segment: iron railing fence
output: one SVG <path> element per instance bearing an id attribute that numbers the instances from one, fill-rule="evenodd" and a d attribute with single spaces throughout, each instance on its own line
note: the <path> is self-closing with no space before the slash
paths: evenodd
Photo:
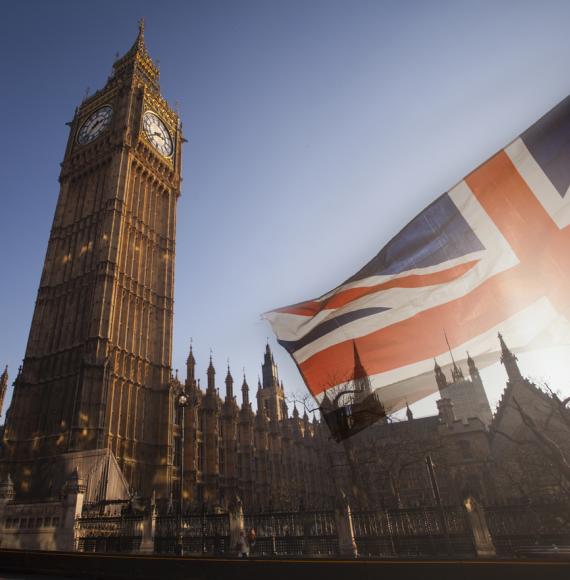
<path id="1" fill-rule="evenodd" d="M 139 551 L 143 533 L 144 519 L 142 515 L 124 515 L 122 516 L 87 516 L 78 519 L 76 523 L 77 531 L 77 550 L 84 552 L 101 552 L 130 553 Z"/>
<path id="2" fill-rule="evenodd" d="M 355 540 L 360 557 L 380 558 L 395 557 L 433 557 L 450 556 L 468 558 L 475 556 L 473 537 L 467 514 L 463 506 L 396 508 L 352 512 L 352 521 Z M 339 541 L 334 511 L 299 511 L 295 512 L 266 512 L 245 514 L 244 521 L 246 531 L 256 529 L 256 540 L 250 550 L 253 557 L 334 557 L 339 555 Z M 499 557 L 515 557 L 524 548 L 556 545 L 561 548 L 570 546 L 570 503 L 563 501 L 535 503 L 511 503 L 507 505 L 492 505 L 484 508 L 487 524 Z M 230 522 L 228 513 L 195 513 L 179 515 L 172 513 L 156 516 L 154 535 L 154 552 L 177 554 L 181 537 L 185 554 L 203 554 L 221 556 L 236 556 L 238 547 L 230 545 Z M 104 512 L 92 505 L 76 523 L 77 547 L 80 551 L 103 552 L 135 552 L 140 549 L 143 533 L 144 518 L 150 518 L 150 513 L 136 514 L 124 509 L 120 515 L 97 515 Z"/>
<path id="3" fill-rule="evenodd" d="M 442 509 L 431 507 L 406 508 L 359 512 L 353 512 L 352 517 L 355 538 L 360 557 L 442 556 L 447 555 L 470 557 L 475 554 L 471 532 L 463 507 L 448 506 Z"/>
<path id="4" fill-rule="evenodd" d="M 173 554 L 177 552 L 177 547 L 181 536 L 184 553 L 191 554 L 224 555 L 230 555 L 229 538 L 229 515 L 225 513 L 217 514 L 207 513 L 203 514 L 183 514 L 181 517 L 177 514 L 162 515 L 157 517 L 155 535 L 155 552 Z"/>
<path id="5" fill-rule="evenodd" d="M 245 530 L 255 529 L 256 539 L 251 551 L 252 556 L 302 556 L 315 557 L 334 556 L 338 554 L 338 540 L 334 512 L 330 511 L 304 511 L 300 512 L 274 512 L 249 514 L 244 517 Z"/>
<path id="6" fill-rule="evenodd" d="M 570 546 L 570 503 L 565 501 L 545 502 L 539 502 L 488 506 L 484 508 L 487 522 L 498 556 L 507 556 L 516 555 L 519 550 L 532 546 L 551 546 L 566 547 Z"/>

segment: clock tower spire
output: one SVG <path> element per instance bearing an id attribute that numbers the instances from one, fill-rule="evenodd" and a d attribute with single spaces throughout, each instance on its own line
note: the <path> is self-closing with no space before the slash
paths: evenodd
<path id="1" fill-rule="evenodd" d="M 46 495 L 49 478 L 45 476 L 57 458 L 68 453 L 87 453 L 96 449 L 109 449 L 114 455 L 130 487 L 140 494 L 150 495 L 155 488 L 162 496 L 169 493 L 172 480 L 172 446 L 173 396 L 170 385 L 172 344 L 176 206 L 180 193 L 181 151 L 182 136 L 179 118 L 160 93 L 159 70 L 150 57 L 144 43 L 144 22 L 140 21 L 137 39 L 128 52 L 113 64 L 113 73 L 103 88 L 81 102 L 72 122 L 59 180 L 60 188 L 22 370 L 16 381 L 4 432 L 3 453 L 4 469 L 13 474 L 18 494 L 39 497 Z"/>

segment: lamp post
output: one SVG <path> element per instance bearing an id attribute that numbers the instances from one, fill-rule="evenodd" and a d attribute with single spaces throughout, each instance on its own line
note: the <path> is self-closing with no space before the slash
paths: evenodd
<path id="1" fill-rule="evenodd" d="M 183 391 L 177 395 L 176 402 L 177 405 L 180 410 L 180 447 L 179 470 L 179 475 L 180 479 L 179 488 L 178 515 L 178 552 L 181 557 L 183 554 L 183 543 L 182 520 L 183 494 L 184 461 L 185 424 L 185 408 L 188 404 L 189 400 L 188 395 Z"/>

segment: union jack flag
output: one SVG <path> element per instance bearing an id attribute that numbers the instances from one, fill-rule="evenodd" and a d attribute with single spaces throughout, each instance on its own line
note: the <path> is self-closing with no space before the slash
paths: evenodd
<path id="1" fill-rule="evenodd" d="M 281 345 L 292 355 L 308 388 L 325 413 L 360 404 L 366 396 L 389 413 L 438 390 L 432 370 L 434 357 L 443 365 L 451 365 L 451 355 L 461 362 L 469 351 L 483 365 L 496 362 L 498 330 L 503 332 L 514 351 L 570 342 L 569 318 L 570 298 L 570 96 L 521 135 L 427 207 L 382 248 L 378 254 L 351 278 L 321 297 L 265 313 Z M 329 422 L 336 438 L 341 439 L 383 415 L 372 411 L 367 419 L 346 424 L 343 433 L 335 433 L 335 421 Z M 442 329 L 452 338 L 454 349 L 448 352 Z M 343 390 L 353 394 L 350 404 L 341 402 Z"/>

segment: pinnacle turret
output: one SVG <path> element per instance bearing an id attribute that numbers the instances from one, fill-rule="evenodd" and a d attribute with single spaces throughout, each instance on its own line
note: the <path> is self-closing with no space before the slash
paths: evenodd
<path id="1" fill-rule="evenodd" d="M 452 361 L 452 378 L 453 382 L 459 382 L 465 379 L 462 371 L 460 367 L 456 363 L 453 354 L 446 332 L 444 330 L 444 335 Z"/>
<path id="2" fill-rule="evenodd" d="M 212 356 L 212 354 L 210 354 L 209 365 L 207 369 L 207 391 L 211 391 L 215 390 L 215 369 L 213 365 Z"/>
<path id="3" fill-rule="evenodd" d="M 436 381 L 441 394 L 445 388 L 446 389 L 448 385 L 448 382 L 446 377 L 438 363 L 436 359 L 434 359 L 435 367 L 434 365 L 434 370 Z"/>
<path id="4" fill-rule="evenodd" d="M 187 368 L 187 383 L 192 384 L 195 380 L 195 373 L 196 361 L 193 353 L 192 340 L 190 346 L 188 357 L 186 362 Z"/>
<path id="5" fill-rule="evenodd" d="M 145 28 L 144 23 L 144 19 L 139 20 L 139 27 L 137 36 L 133 44 L 127 53 L 122 57 L 115 61 L 113 67 L 115 76 L 124 73 L 135 75 L 139 74 L 149 85 L 153 89 L 158 90 L 159 69 L 157 65 L 153 62 L 148 53 L 145 42 L 144 33 Z"/>
<path id="6" fill-rule="evenodd" d="M 523 378 L 517 363 L 518 360 L 515 354 L 510 351 L 505 342 L 500 332 L 499 331 L 498 336 L 501 348 L 501 362 L 504 366 L 508 376 L 509 381 L 512 382 L 523 380 Z"/>
<path id="7" fill-rule="evenodd" d="M 372 391 L 369 376 L 361 360 L 355 339 L 353 341 L 354 366 L 353 375 L 354 390 L 361 392 L 368 393 Z"/>
<path id="8" fill-rule="evenodd" d="M 242 401 L 243 407 L 249 406 L 250 402 L 249 401 L 249 387 L 247 383 L 245 374 L 244 372 L 242 387 L 241 386 L 242 392 Z"/>
<path id="9" fill-rule="evenodd" d="M 1 376 L 0 374 L 0 417 L 2 413 L 3 402 L 8 385 L 8 367 L 7 364 Z"/>
<path id="10" fill-rule="evenodd" d="M 467 362 L 470 376 L 472 380 L 476 380 L 480 379 L 480 374 L 475 362 L 468 352 L 467 353 Z"/>
<path id="11" fill-rule="evenodd" d="M 226 391 L 226 398 L 229 400 L 233 399 L 233 378 L 231 374 L 229 363 L 228 362 L 227 372 L 226 379 L 225 377 Z"/>
<path id="12" fill-rule="evenodd" d="M 262 365 L 262 374 L 263 380 L 262 385 L 264 389 L 266 388 L 279 387 L 279 380 L 277 368 L 269 343 L 267 342 L 264 357 L 264 361 Z"/>

